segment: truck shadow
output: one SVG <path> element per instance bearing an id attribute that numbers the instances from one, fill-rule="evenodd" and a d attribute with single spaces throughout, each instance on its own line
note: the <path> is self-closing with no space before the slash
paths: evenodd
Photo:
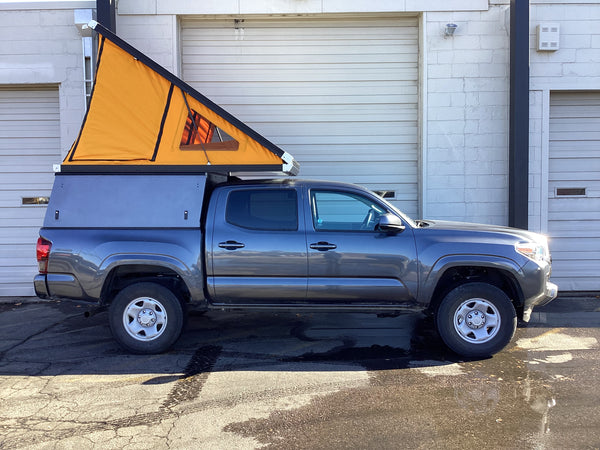
<path id="1" fill-rule="evenodd" d="M 106 311 L 85 319 L 83 309 L 72 303 L 48 303 L 7 307 L 0 313 L 0 375 L 119 374 L 157 374 L 143 381 L 149 384 L 166 383 L 184 377 L 212 371 L 323 371 L 327 372 L 361 370 L 375 371 L 427 366 L 437 367 L 468 361 L 447 349 L 437 334 L 432 320 L 421 313 L 407 313 L 397 317 L 378 318 L 373 314 L 345 313 L 296 314 L 292 313 L 224 313 L 213 312 L 189 317 L 186 329 L 172 350 L 160 355 L 131 355 L 122 350 L 111 337 Z M 567 299 L 559 300 L 533 313 L 531 322 L 517 329 L 517 338 L 523 328 L 564 327 L 600 327 L 600 313 L 597 299 Z M 514 341 L 505 352 L 515 346 Z"/>

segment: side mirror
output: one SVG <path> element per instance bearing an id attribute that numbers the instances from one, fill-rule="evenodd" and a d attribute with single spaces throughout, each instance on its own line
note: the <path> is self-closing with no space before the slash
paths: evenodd
<path id="1" fill-rule="evenodd" d="M 381 215 L 377 227 L 378 230 L 390 233 L 399 233 L 405 230 L 405 226 L 400 218 L 392 214 L 389 213 Z"/>

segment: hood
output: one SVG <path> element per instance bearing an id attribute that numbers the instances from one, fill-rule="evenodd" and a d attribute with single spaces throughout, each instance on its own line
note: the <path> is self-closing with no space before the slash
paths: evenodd
<path id="1" fill-rule="evenodd" d="M 507 237 L 513 237 L 518 240 L 527 241 L 532 241 L 540 244 L 547 245 L 547 238 L 543 235 L 526 230 L 503 226 L 495 225 L 437 220 L 423 220 L 417 222 L 420 229 L 427 230 L 427 229 L 443 231 L 461 231 L 470 232 L 493 233 L 501 234 Z"/>

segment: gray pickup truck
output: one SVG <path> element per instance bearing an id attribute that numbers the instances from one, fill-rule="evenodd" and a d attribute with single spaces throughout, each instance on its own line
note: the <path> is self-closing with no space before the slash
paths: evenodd
<path id="1" fill-rule="evenodd" d="M 422 308 L 433 314 L 441 338 L 455 352 L 466 357 L 484 357 L 498 352 L 509 343 L 516 329 L 517 315 L 527 321 L 534 306 L 550 302 L 557 294 L 557 287 L 549 281 L 551 266 L 546 238 L 535 233 L 505 227 L 410 219 L 378 195 L 356 185 L 295 179 L 244 181 L 213 174 L 57 174 L 37 249 L 39 273 L 33 280 L 38 297 L 85 300 L 109 306 L 109 320 L 113 335 L 126 350 L 137 353 L 154 353 L 168 350 L 180 336 L 188 303 L 206 310 L 266 310 L 395 313 L 408 309 Z"/>

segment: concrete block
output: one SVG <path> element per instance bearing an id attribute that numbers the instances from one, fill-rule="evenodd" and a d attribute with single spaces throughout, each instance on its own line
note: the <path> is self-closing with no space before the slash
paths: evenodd
<path id="1" fill-rule="evenodd" d="M 46 26 L 50 27 L 55 26 L 74 26 L 74 18 L 72 10 L 45 10 L 40 12 L 39 18 L 40 22 L 39 21 L 40 26 Z"/>
<path id="2" fill-rule="evenodd" d="M 466 104 L 466 94 L 462 92 L 456 92 L 450 94 L 451 100 L 451 106 L 457 106 L 464 107 Z"/>
<path id="3" fill-rule="evenodd" d="M 580 77 L 593 76 L 598 76 L 599 72 L 599 68 L 598 63 L 564 63 L 563 66 L 563 76 L 576 76 Z"/>
<path id="4" fill-rule="evenodd" d="M 563 63 L 539 63 L 535 64 L 530 64 L 530 77 L 558 77 L 562 76 L 563 68 Z"/>
<path id="5" fill-rule="evenodd" d="M 477 35 L 469 35 L 465 36 L 455 35 L 452 39 L 452 46 L 454 50 L 478 50 L 482 48 L 481 43 L 481 37 Z"/>
<path id="6" fill-rule="evenodd" d="M 461 64 L 451 64 L 451 72 L 453 77 L 479 77 L 479 64 L 473 63 L 465 63 Z"/>
<path id="7" fill-rule="evenodd" d="M 428 94 L 427 99 L 428 108 L 433 108 L 440 107 L 451 106 L 452 94 L 442 93 L 436 94 Z"/>
<path id="8" fill-rule="evenodd" d="M 482 36 L 481 41 L 481 49 L 510 49 L 510 39 L 508 35 L 500 35 L 498 36 Z"/>
<path id="9" fill-rule="evenodd" d="M 596 63 L 600 62 L 600 48 L 588 49 L 576 49 L 576 61 L 579 63 Z M 596 64 L 596 70 L 589 75 L 596 76 L 600 74 L 600 73 Z"/>
<path id="10" fill-rule="evenodd" d="M 452 120 L 460 120 L 464 119 L 465 113 L 464 108 L 460 107 L 439 107 L 435 108 L 430 108 L 428 115 L 430 120 L 445 120 L 443 121 Z"/>
<path id="11" fill-rule="evenodd" d="M 322 12 L 327 13 L 363 12 L 402 12 L 406 11 L 406 0 L 373 0 L 369 1 L 361 0 L 322 0 Z"/>
<path id="12" fill-rule="evenodd" d="M 437 79 L 429 80 L 428 84 L 428 88 L 429 92 L 434 93 L 441 92 L 445 92 L 449 93 L 459 91 L 463 91 L 464 85 L 464 79 L 444 78 Z"/>
<path id="13" fill-rule="evenodd" d="M 457 220 L 459 221 L 464 220 L 466 211 L 466 206 L 464 202 L 460 203 L 447 201 L 445 202 L 428 202 L 428 218 L 436 218 L 442 220 Z"/>
<path id="14" fill-rule="evenodd" d="M 509 49 L 496 49 L 498 50 L 493 50 L 492 59 L 491 63 L 498 64 L 509 64 L 510 62 L 510 54 Z"/>
<path id="15" fill-rule="evenodd" d="M 465 190 L 462 188 L 444 188 L 440 189 L 428 189 L 428 198 L 429 202 L 442 202 L 446 201 L 459 202 L 465 202 Z"/>
<path id="16" fill-rule="evenodd" d="M 453 52 L 452 57 L 452 62 L 456 64 L 469 63 L 492 63 L 493 50 L 485 49 L 487 50 L 478 49 L 474 49 L 469 51 L 463 50 L 464 51 L 457 50 Z"/>
<path id="17" fill-rule="evenodd" d="M 440 148 L 445 149 L 455 147 L 464 147 L 465 139 L 464 133 L 462 133 L 462 129 L 458 129 L 454 134 L 450 133 L 438 134 L 430 134 L 428 137 L 428 144 L 430 148 L 429 152 L 431 148 Z M 434 126 L 434 123 L 431 124 Z"/>
<path id="18" fill-rule="evenodd" d="M 437 64 L 433 65 L 429 65 L 427 71 L 427 75 L 429 79 L 443 78 L 447 78 L 451 75 L 452 65 L 448 64 Z"/>
<path id="19" fill-rule="evenodd" d="M 473 134 L 477 134 L 480 132 L 479 129 L 479 121 L 477 120 L 466 120 L 464 124 L 464 126 L 463 131 L 465 135 Z"/>
<path id="20" fill-rule="evenodd" d="M 479 104 L 482 106 L 495 106 L 504 105 L 508 104 L 509 99 L 507 95 L 508 89 L 508 80 L 506 80 L 506 89 L 502 90 L 483 92 L 479 92 Z"/>
<path id="21" fill-rule="evenodd" d="M 157 0 L 119 0 L 118 5 L 118 14 L 119 16 L 131 14 L 141 15 L 150 14 L 157 14 Z"/>
<path id="22" fill-rule="evenodd" d="M 562 34 L 560 38 L 560 45 L 561 49 L 577 49 L 594 48 L 598 48 L 600 41 L 600 33 L 594 36 L 588 35 L 584 35 Z"/>
<path id="23" fill-rule="evenodd" d="M 433 175 L 428 178 L 428 186 L 430 189 L 443 188 L 464 188 L 466 179 L 463 175 Z"/>
<path id="24" fill-rule="evenodd" d="M 449 147 L 437 148 L 429 148 L 428 151 L 428 158 L 427 156 L 429 162 L 439 162 L 448 161 L 446 162 L 464 161 L 465 157 L 465 152 L 464 148 L 455 146 L 447 146 Z"/>
<path id="25" fill-rule="evenodd" d="M 479 122 L 479 132 L 484 134 L 495 133 L 504 133 L 502 132 L 508 133 L 508 121 L 481 119 Z"/>
<path id="26" fill-rule="evenodd" d="M 240 14 L 304 14 L 319 13 L 323 12 L 322 4 L 322 0 L 305 0 L 301 1 L 287 0 L 240 0 L 239 2 Z"/>
<path id="27" fill-rule="evenodd" d="M 504 78 L 508 79 L 509 73 L 509 65 L 505 64 L 483 63 L 479 64 L 479 68 L 478 72 L 480 77 L 500 78 Z"/>
<path id="28" fill-rule="evenodd" d="M 446 161 L 444 162 L 431 162 L 428 164 L 429 170 L 430 175 L 460 175 L 464 176 L 465 172 L 465 165 L 464 161 Z"/>
<path id="29" fill-rule="evenodd" d="M 484 185 L 479 187 L 478 189 L 467 189 L 465 193 L 465 201 L 468 203 L 475 202 L 473 203 L 479 202 L 492 203 L 502 201 L 506 198 L 506 189 L 502 188 L 500 189 L 496 189 L 490 188 Z"/>

